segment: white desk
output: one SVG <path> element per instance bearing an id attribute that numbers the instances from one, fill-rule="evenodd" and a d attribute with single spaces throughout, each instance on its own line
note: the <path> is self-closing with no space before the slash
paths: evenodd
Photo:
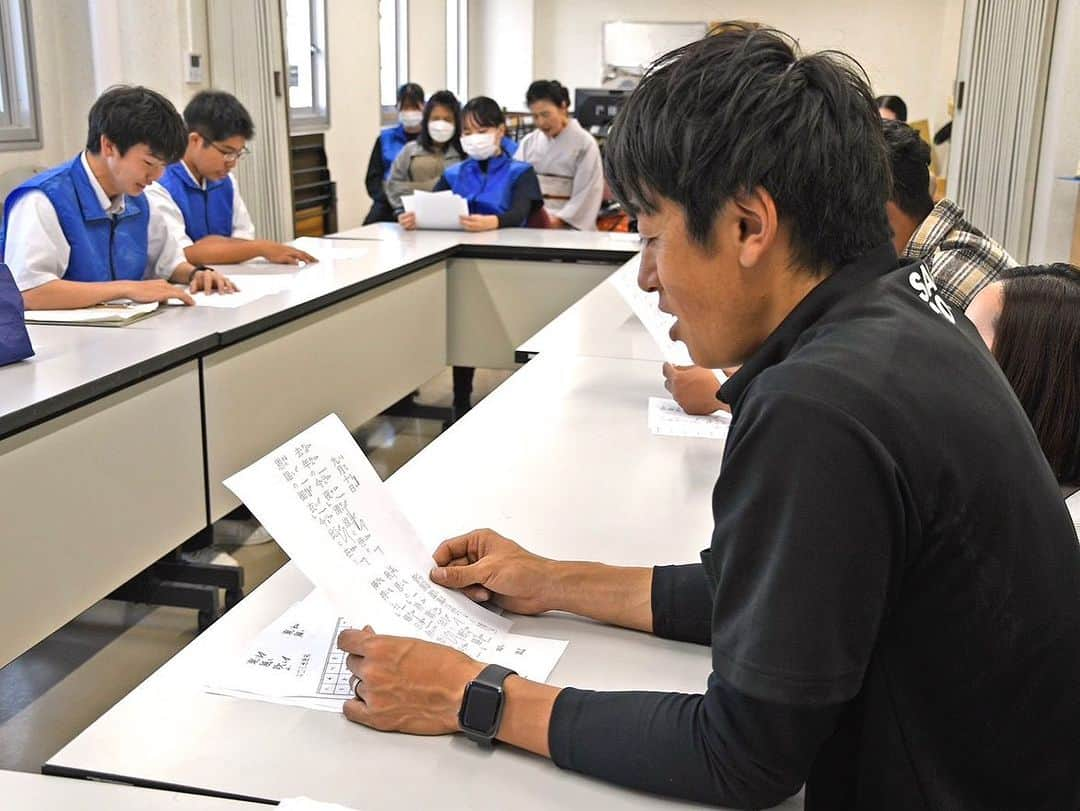
<path id="1" fill-rule="evenodd" d="M 450 364 L 512 366 L 517 344 L 580 297 L 611 270 L 604 262 L 624 261 L 637 242 L 608 235 L 511 230 L 472 235 L 456 232 L 405 232 L 393 225 L 374 240 L 325 242 L 338 256 L 293 273 L 290 288 L 235 309 L 169 307 L 125 328 L 31 326 L 35 358 L 0 369 L 0 489 L 7 503 L 27 506 L 7 514 L 3 539 L 6 564 L 0 577 L 0 604 L 14 629 L 0 640 L 0 667 L 237 504 L 219 482 L 330 411 L 336 411 L 352 426 L 366 421 Z M 269 269 L 238 266 L 227 271 L 238 279 Z"/>
<path id="2" fill-rule="evenodd" d="M 652 437 L 646 427 L 645 397 L 663 393 L 652 363 L 593 358 L 538 359 L 516 374 L 389 480 L 391 489 L 432 546 L 447 535 L 486 524 L 515 537 L 541 554 L 635 564 L 693 561 L 710 540 L 709 496 L 723 450 L 717 441 Z M 304 793 L 362 808 L 474 808 L 479 796 L 521 809 L 618 807 L 643 809 L 683 804 L 625 790 L 558 769 L 549 762 L 505 746 L 486 753 L 457 736 L 422 738 L 378 733 L 350 724 L 342 716 L 205 694 L 198 689 L 211 665 L 229 656 L 311 587 L 290 563 L 49 761 L 49 772 L 106 775 L 135 782 L 157 782 L 234 795 L 272 799 Z M 709 649 L 607 627 L 565 615 L 516 619 L 515 631 L 572 640 L 550 681 L 587 688 L 701 691 L 710 669 Z M 781 808 L 798 809 L 802 801 L 792 798 Z"/>
<path id="3" fill-rule="evenodd" d="M 0 440 L 0 491 L 3 495 L 3 565 L 0 569 L 0 612 L 6 618 L 4 634 L 0 638 L 1 667 L 205 526 L 205 499 L 198 371 L 194 359 L 142 379 L 141 374 L 167 364 L 176 346 L 158 338 L 142 341 L 108 328 L 49 327 L 31 328 L 37 355 L 31 360 L 0 370 L 0 413 L 27 426 Z M 92 399 L 85 404 L 62 410 L 65 404 Z"/>
<path id="4" fill-rule="evenodd" d="M 544 327 L 517 347 L 516 360 L 524 361 L 540 353 L 549 353 L 651 361 L 657 364 L 663 363 L 664 358 L 660 349 L 618 291 L 609 277 Z M 640 259 L 636 256 L 623 266 L 637 268 Z"/>
<path id="5" fill-rule="evenodd" d="M 0 771 L 0 796 L 4 808 L 11 811 L 87 811 L 94 809 L 113 811 L 253 811 L 265 809 L 266 805 L 191 794 L 82 780 L 74 780 L 20 772 Z"/>

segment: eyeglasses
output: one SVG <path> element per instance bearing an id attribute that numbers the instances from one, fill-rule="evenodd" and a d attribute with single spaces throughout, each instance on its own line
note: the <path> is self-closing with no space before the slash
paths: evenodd
<path id="1" fill-rule="evenodd" d="M 246 146 L 238 151 L 227 149 L 211 141 L 206 142 L 222 155 L 226 163 L 230 163 L 234 164 L 239 162 L 242 158 L 251 154 L 250 150 Z"/>

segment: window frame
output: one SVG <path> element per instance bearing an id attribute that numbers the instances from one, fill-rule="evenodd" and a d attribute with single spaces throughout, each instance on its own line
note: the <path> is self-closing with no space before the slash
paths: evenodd
<path id="1" fill-rule="evenodd" d="M 468 66 L 469 25 L 468 12 L 469 0 L 446 0 L 446 86 L 464 104 L 469 97 Z"/>
<path id="2" fill-rule="evenodd" d="M 393 18 L 395 49 L 393 86 L 395 90 L 408 80 L 409 72 L 409 15 L 408 0 L 392 0 L 394 4 L 394 14 Z M 390 104 L 385 103 L 386 99 L 382 99 L 382 77 L 380 73 L 380 112 L 381 122 L 385 127 L 397 123 L 398 114 L 396 99 Z M 380 72 L 382 69 L 382 56 L 380 52 Z M 382 44 L 380 35 L 380 49 Z"/>
<path id="3" fill-rule="evenodd" d="M 2 86 L 4 109 L 0 114 L 0 151 L 15 151 L 39 149 L 42 145 L 36 64 L 32 23 L 32 8 L 30 0 L 0 0 L 0 59 L 3 63 Z"/>
<path id="4" fill-rule="evenodd" d="M 310 18 L 311 44 L 310 65 L 312 81 L 312 105 L 305 107 L 295 107 L 288 105 L 289 112 L 290 132 L 296 134 L 303 134 L 323 131 L 331 127 L 329 84 L 326 0 L 307 0 Z M 288 57 L 286 45 L 286 62 Z M 289 39 L 286 33 L 286 44 Z"/>

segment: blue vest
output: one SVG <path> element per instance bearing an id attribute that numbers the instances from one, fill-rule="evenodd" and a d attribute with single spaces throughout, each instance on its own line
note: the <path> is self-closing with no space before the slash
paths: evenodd
<path id="1" fill-rule="evenodd" d="M 503 136 L 500 142 L 501 148 L 505 154 L 512 157 L 516 153 L 518 146 L 517 142 L 508 136 Z"/>
<path id="2" fill-rule="evenodd" d="M 389 178 L 393 162 L 408 141 L 408 136 L 403 125 L 399 124 L 397 126 L 384 128 L 381 132 L 379 137 L 381 153 L 384 167 L 384 180 Z"/>
<path id="3" fill-rule="evenodd" d="M 196 183 L 182 163 L 178 162 L 168 166 L 159 182 L 169 193 L 183 215 L 187 235 L 194 243 L 209 235 L 231 237 L 233 232 L 234 187 L 230 175 L 217 181 L 207 181 L 205 190 Z"/>
<path id="4" fill-rule="evenodd" d="M 452 191 L 468 201 L 470 214 L 498 215 L 506 212 L 511 206 L 514 187 L 520 177 L 531 168 L 531 164 L 514 160 L 503 154 L 489 159 L 486 173 L 477 161 L 471 158 L 445 169 L 444 176 Z"/>
<path id="5" fill-rule="evenodd" d="M 148 239 L 149 205 L 144 195 L 124 197 L 125 211 L 114 217 L 102 209 L 88 176 L 78 155 L 74 160 L 36 175 L 23 183 L 10 193 L 5 201 L 3 227 L 0 233 L 0 257 L 4 254 L 8 217 L 16 202 L 29 191 L 38 190 L 44 192 L 55 209 L 64 236 L 70 247 L 70 257 L 63 279 L 73 281 L 96 282 L 119 280 L 143 280 L 148 262 Z"/>
<path id="6" fill-rule="evenodd" d="M 19 361 L 34 355 L 24 318 L 24 300 L 7 266 L 0 262 L 0 366 Z"/>

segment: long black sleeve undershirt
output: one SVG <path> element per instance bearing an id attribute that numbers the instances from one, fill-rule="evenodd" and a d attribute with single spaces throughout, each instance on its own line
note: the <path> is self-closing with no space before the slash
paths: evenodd
<path id="1" fill-rule="evenodd" d="M 538 181 L 534 171 L 530 170 L 522 175 L 514 185 L 512 192 L 511 204 L 507 211 L 497 215 L 500 228 L 517 227 L 524 225 L 529 216 L 543 205 L 543 200 Z M 451 189 L 443 175 L 436 184 L 432 191 L 441 191 Z"/>
<path id="2" fill-rule="evenodd" d="M 767 808 L 798 792 L 821 745 L 834 728 L 843 705 L 793 706 L 761 701 L 740 693 L 713 673 L 704 695 L 650 692 L 595 692 L 566 688 L 558 695 L 551 718 L 549 737 L 552 759 L 559 766 L 644 791 L 735 808 Z M 712 597 L 701 564 L 655 567 L 651 599 L 655 634 L 662 637 L 701 644 L 709 644 Z"/>
<path id="3" fill-rule="evenodd" d="M 383 184 L 386 167 L 383 160 L 380 139 L 376 138 L 369 161 L 365 178 L 365 186 L 369 197 L 374 201 L 385 195 Z"/>

